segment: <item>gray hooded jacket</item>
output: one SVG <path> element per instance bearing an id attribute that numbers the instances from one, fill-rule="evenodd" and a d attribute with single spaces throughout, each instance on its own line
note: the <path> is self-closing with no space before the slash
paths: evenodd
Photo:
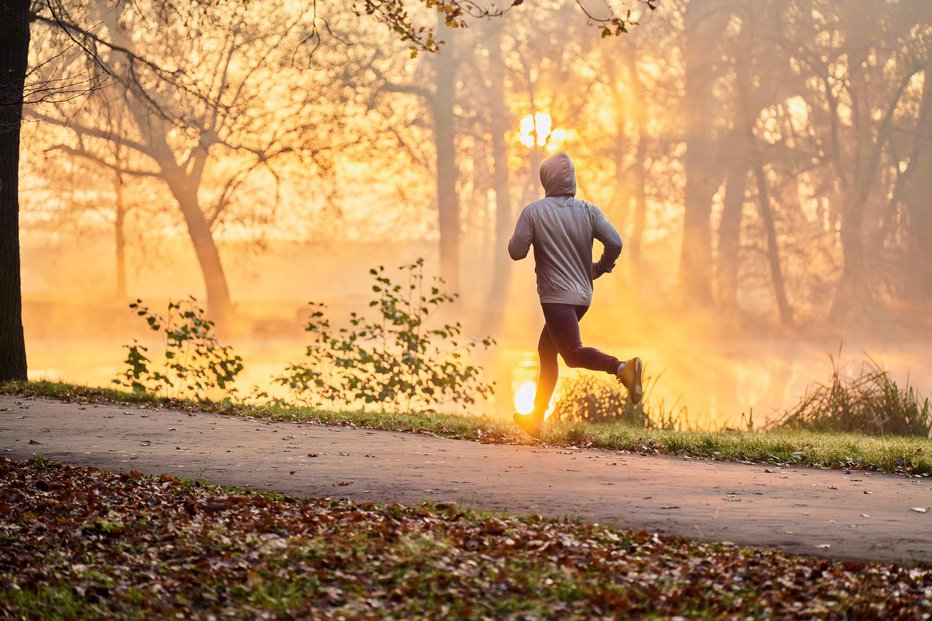
<path id="1" fill-rule="evenodd" d="M 604 273 L 611 272 L 622 249 L 622 241 L 618 233 L 596 206 L 576 198 L 576 181 L 574 167 L 568 155 L 561 152 L 544 161 L 540 170 L 540 178 L 546 193 L 546 198 L 527 205 L 519 216 L 514 234 L 508 245 L 509 254 L 514 261 L 527 257 L 530 246 L 534 246 L 535 269 L 537 277 L 537 288 L 541 303 L 556 303 L 589 306 L 592 298 L 592 280 Z M 603 254 L 596 264 L 592 263 L 593 239 L 598 239 L 604 246 Z"/>

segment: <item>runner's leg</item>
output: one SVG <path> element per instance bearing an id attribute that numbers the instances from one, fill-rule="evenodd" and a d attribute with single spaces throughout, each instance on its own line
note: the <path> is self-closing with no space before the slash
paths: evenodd
<path id="1" fill-rule="evenodd" d="M 558 377 L 558 352 L 546 324 L 542 329 L 538 345 L 539 363 L 539 377 L 537 385 L 534 408 L 535 417 L 539 420 L 543 420 Z"/>
<path id="2" fill-rule="evenodd" d="M 621 364 L 621 360 L 590 347 L 583 347 L 579 326 L 579 321 L 588 310 L 588 306 L 575 306 L 563 304 L 542 304 L 544 314 L 546 322 L 546 329 L 556 349 L 570 368 L 583 368 L 600 371 L 615 375 Z"/>

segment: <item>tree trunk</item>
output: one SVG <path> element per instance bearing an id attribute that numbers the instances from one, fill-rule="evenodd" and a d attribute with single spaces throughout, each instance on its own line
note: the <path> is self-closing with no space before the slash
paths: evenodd
<path id="1" fill-rule="evenodd" d="M 873 289 L 879 271 L 883 270 L 877 250 L 869 247 L 871 236 L 865 234 L 865 214 L 872 189 L 880 173 L 882 153 L 889 141 L 893 116 L 899 102 L 912 78 L 921 70 L 917 67 L 902 78 L 898 89 L 892 98 L 879 126 L 874 131 L 871 125 L 871 111 L 865 106 L 855 108 L 856 150 L 854 170 L 851 182 L 846 186 L 844 216 L 841 229 L 841 239 L 844 264 L 836 295 L 829 313 L 829 323 L 837 325 L 847 318 L 850 313 L 857 313 L 857 319 L 870 321 L 874 318 L 864 314 L 877 307 L 873 303 Z M 856 92 L 867 92 L 871 85 L 861 71 L 850 71 L 850 79 Z M 860 59 L 852 67 L 862 67 L 864 60 Z"/>
<path id="2" fill-rule="evenodd" d="M 757 182 L 759 203 L 762 220 L 764 224 L 767 241 L 767 254 L 773 288 L 781 321 L 784 326 L 791 326 L 793 322 L 792 314 L 786 294 L 786 289 L 781 266 L 775 226 L 774 216 L 770 198 L 769 188 L 765 173 L 757 155 L 755 155 L 754 171 Z"/>
<path id="3" fill-rule="evenodd" d="M 718 266 L 719 302 L 725 313 L 733 317 L 737 315 L 738 307 L 737 298 L 741 221 L 747 182 L 747 166 L 745 150 L 732 153 L 733 157 L 727 169 L 726 188 L 719 232 L 718 253 L 717 262 Z"/>
<path id="4" fill-rule="evenodd" d="M 908 249 L 912 261 L 911 265 L 916 267 L 915 282 L 909 285 L 908 289 L 918 302 L 927 305 L 932 298 L 932 208 L 930 208 L 928 192 L 932 179 L 932 117 L 932 63 L 928 63 L 925 71 L 922 106 L 916 133 L 914 149 L 909 163 L 910 171 L 919 171 L 919 175 L 910 175 L 904 182 L 904 194 L 908 203 L 909 226 Z M 893 195 L 899 194 L 898 186 Z"/>
<path id="5" fill-rule="evenodd" d="M 207 309 L 210 319 L 215 322 L 218 333 L 222 335 L 228 333 L 233 314 L 233 309 L 226 278 L 218 250 L 207 222 L 199 205 L 196 188 L 188 188 L 173 182 L 171 189 L 184 216 L 190 238 L 192 242 L 205 284 L 207 299 Z"/>
<path id="6" fill-rule="evenodd" d="M 126 299 L 126 277 L 125 254 L 126 243 L 125 236 L 125 221 L 126 209 L 123 191 L 124 187 L 122 175 L 118 169 L 115 173 L 114 185 L 115 195 L 115 244 L 116 266 L 116 297 L 120 300 Z"/>
<path id="7" fill-rule="evenodd" d="M 544 158 L 542 148 L 536 145 L 529 150 L 528 158 L 530 175 L 530 180 L 525 189 L 525 204 L 533 202 L 543 197 L 544 192 L 540 178 L 540 171 Z"/>
<path id="8" fill-rule="evenodd" d="M 432 100 L 436 150 L 437 154 L 436 171 L 437 198 L 440 240 L 440 270 L 441 276 L 452 291 L 459 291 L 459 262 L 460 228 L 459 205 L 456 188 L 457 174 L 455 160 L 454 125 L 454 114 L 453 109 L 455 92 L 454 71 L 454 44 L 453 29 L 445 28 L 442 11 L 438 16 L 438 30 L 443 30 L 445 45 L 436 57 L 436 91 Z"/>
<path id="9" fill-rule="evenodd" d="M 687 146 L 685 158 L 686 182 L 684 223 L 680 269 L 680 285 L 685 302 L 708 305 L 711 300 L 711 203 L 717 184 L 716 176 L 712 172 L 713 141 L 711 123 L 713 102 L 714 66 L 716 42 L 727 24 L 727 16 L 723 19 L 724 11 L 707 0 L 703 2 L 692 0 L 688 5 L 685 14 L 686 41 L 685 62 L 686 81 L 685 90 L 685 134 Z"/>
<path id="10" fill-rule="evenodd" d="M 620 112 L 616 118 L 613 140 L 612 153 L 615 193 L 611 203 L 602 208 L 608 220 L 619 226 L 627 221 L 628 203 L 626 194 L 627 186 L 627 175 L 625 163 L 625 157 L 630 145 L 625 134 L 625 122 Z"/>
<path id="11" fill-rule="evenodd" d="M 490 107 L 492 142 L 493 174 L 493 186 L 496 204 L 494 254 L 492 280 L 487 307 L 486 329 L 495 334 L 500 325 L 511 275 L 511 261 L 506 249 L 514 225 L 510 196 L 508 158 L 505 136 L 510 124 L 505 100 L 504 85 L 504 60 L 501 48 L 501 26 L 493 27 L 489 39 L 490 84 Z"/>
<path id="12" fill-rule="evenodd" d="M 869 298 L 872 283 L 871 272 L 865 260 L 863 238 L 863 218 L 864 206 L 857 199 L 851 200 L 849 194 L 848 207 L 841 223 L 841 242 L 844 261 L 842 273 L 828 317 L 829 324 L 837 326 L 846 319 L 851 311 L 861 309 Z"/>
<path id="13" fill-rule="evenodd" d="M 930 179 L 927 174 L 925 179 L 916 179 L 907 192 L 910 218 L 909 227 L 910 234 L 908 239 L 909 253 L 913 260 L 911 264 L 916 268 L 916 281 L 907 287 L 919 302 L 927 304 L 932 300 L 932 208 L 930 208 L 928 191 Z M 920 153 L 919 157 L 925 170 L 932 170 L 932 136 L 927 136 L 925 144 Z"/>
<path id="14" fill-rule="evenodd" d="M 23 330 L 20 263 L 18 183 L 20 130 L 22 117 L 23 91 L 28 58 L 30 36 L 28 18 L 29 0 L 5 0 L 0 6 L 0 380 L 27 380 L 27 365 Z"/>
<path id="15" fill-rule="evenodd" d="M 642 240 L 646 216 L 646 170 L 645 165 L 648 136 L 644 88 L 637 70 L 637 47 L 632 44 L 628 56 L 628 75 L 633 99 L 632 104 L 638 136 L 632 173 L 632 180 L 635 206 L 632 230 L 630 240 L 626 240 L 630 259 L 634 295 L 640 295 L 639 277 L 641 265 Z"/>

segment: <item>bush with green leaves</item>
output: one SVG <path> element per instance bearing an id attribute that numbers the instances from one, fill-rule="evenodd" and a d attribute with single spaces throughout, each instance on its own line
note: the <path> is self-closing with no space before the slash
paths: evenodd
<path id="1" fill-rule="evenodd" d="M 667 410 L 662 402 L 650 408 L 647 397 L 635 406 L 626 391 L 617 380 L 606 380 L 589 373 L 576 373 L 563 380 L 549 420 L 555 423 L 576 423 L 623 422 L 638 428 L 674 430 L 689 426 L 685 408 Z M 657 382 L 647 377 L 644 382 L 647 394 L 651 392 L 651 386 Z"/>
<path id="2" fill-rule="evenodd" d="M 488 349 L 495 342 L 489 337 L 480 340 L 464 339 L 460 322 L 431 326 L 431 319 L 444 305 L 454 302 L 457 296 L 443 291 L 441 278 L 425 283 L 423 258 L 400 268 L 403 284 L 393 281 L 382 266 L 369 270 L 374 279 L 372 287 L 374 298 L 369 304 L 373 316 L 351 312 L 347 327 L 334 328 L 327 317 L 325 304 L 310 303 L 310 316 L 305 328 L 314 340 L 306 347 L 306 360 L 287 366 L 286 375 L 275 378 L 276 382 L 291 389 L 297 399 L 316 406 L 345 407 L 374 405 L 385 411 L 403 411 L 428 410 L 453 404 L 465 409 L 492 394 L 494 385 L 482 381 L 482 368 L 470 362 L 477 348 Z"/>
<path id="3" fill-rule="evenodd" d="M 123 346 L 128 350 L 125 370 L 113 381 L 136 392 L 165 397 L 205 400 L 220 393 L 234 391 L 230 387 L 243 368 L 242 358 L 234 353 L 230 346 L 221 345 L 213 332 L 214 323 L 206 318 L 204 310 L 193 296 L 185 300 L 177 302 L 169 301 L 166 316 L 155 313 L 139 299 L 128 305 L 137 315 L 145 319 L 150 329 L 162 336 L 164 352 L 162 364 L 155 364 L 148 356 L 149 348 L 135 340 L 132 345 Z"/>

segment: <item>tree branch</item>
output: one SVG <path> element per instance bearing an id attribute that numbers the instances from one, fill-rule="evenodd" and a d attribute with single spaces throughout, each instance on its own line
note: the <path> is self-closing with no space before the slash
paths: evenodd
<path id="1" fill-rule="evenodd" d="M 57 145 L 47 149 L 46 152 L 57 151 L 61 151 L 93 162 L 121 174 L 125 174 L 140 177 L 161 178 L 161 173 L 154 171 L 148 171 L 123 167 L 118 164 L 109 162 L 104 158 L 90 152 L 84 148 L 76 148 L 65 145 Z"/>
<path id="2" fill-rule="evenodd" d="M 53 117 L 43 114 L 31 109 L 24 109 L 24 115 L 34 119 L 70 129 L 81 135 L 100 139 L 117 143 L 121 145 L 134 150 L 157 161 L 158 159 L 150 146 L 118 135 L 110 132 L 73 123 L 66 119 L 62 119 Z"/>

